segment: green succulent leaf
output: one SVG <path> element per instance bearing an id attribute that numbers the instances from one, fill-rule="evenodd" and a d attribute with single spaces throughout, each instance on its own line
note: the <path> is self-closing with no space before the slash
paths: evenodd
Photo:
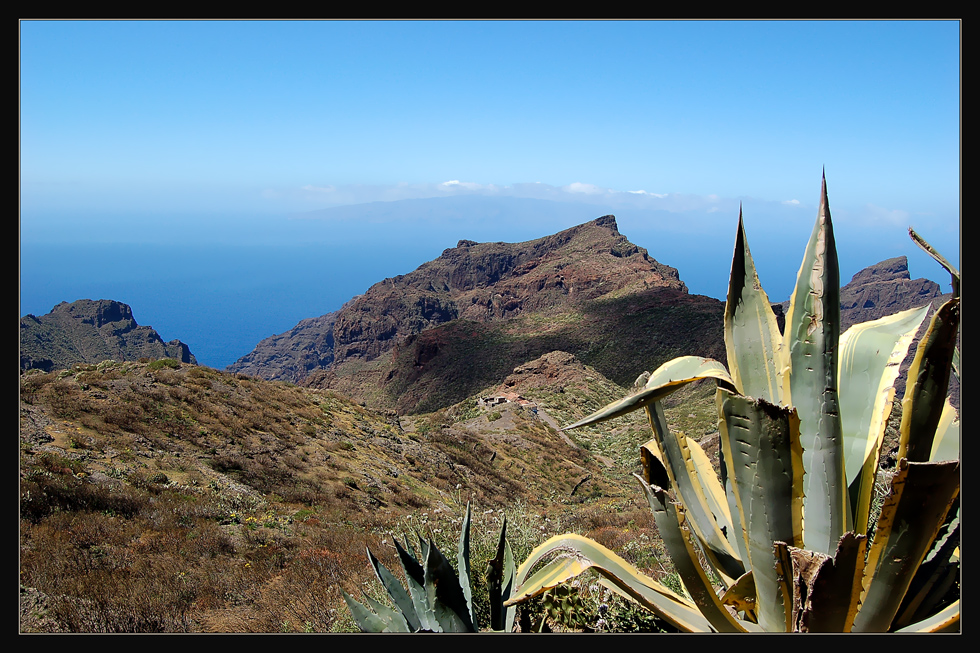
<path id="1" fill-rule="evenodd" d="M 476 628 L 472 621 L 466 599 L 455 571 L 449 561 L 438 549 L 433 542 L 429 540 L 425 564 L 424 588 L 426 593 L 427 604 L 432 607 L 433 613 L 443 632 L 475 632 Z"/>
<path id="2" fill-rule="evenodd" d="M 928 311 L 928 305 L 852 326 L 840 339 L 838 362 L 839 401 L 843 438 L 846 479 L 850 492 L 850 503 L 853 513 L 853 531 L 866 533 L 876 472 L 886 424 L 895 398 L 895 382 L 912 340 Z"/>
<path id="3" fill-rule="evenodd" d="M 894 622 L 895 626 L 900 628 L 925 619 L 943 605 L 950 591 L 959 581 L 959 562 L 956 556 L 960 541 L 959 500 L 955 502 L 955 511 L 951 508 L 935 542 L 914 576 Z"/>
<path id="4" fill-rule="evenodd" d="M 404 616 L 408 630 L 415 631 L 420 629 L 421 625 L 411 596 L 389 570 L 368 550 L 369 560 L 379 580 L 385 588 L 394 603 Z"/>
<path id="5" fill-rule="evenodd" d="M 726 537 L 725 533 L 732 530 L 731 518 L 724 503 L 719 504 L 717 500 L 721 495 L 720 484 L 710 466 L 699 473 L 691 450 L 698 445 L 689 441 L 683 433 L 672 433 L 668 428 L 661 404 L 657 401 L 646 407 L 648 417 L 664 456 L 672 488 L 680 495 L 691 517 L 691 525 L 698 537 L 705 546 L 704 552 L 711 562 L 714 569 L 723 579 L 726 587 L 746 571 L 739 558 L 739 554 Z M 701 476 L 710 484 L 712 479 L 717 488 L 710 486 L 706 493 Z M 713 499 L 709 503 L 708 495 Z"/>
<path id="6" fill-rule="evenodd" d="M 885 500 L 868 557 L 861 607 L 853 626 L 853 632 L 885 632 L 889 630 L 915 574 L 920 564 L 931 549 L 948 511 L 959 491 L 959 461 L 914 463 L 901 458 L 898 470 L 892 480 L 891 491 Z"/>
<path id="7" fill-rule="evenodd" d="M 927 462 L 933 449 L 933 442 L 942 414 L 944 402 L 948 387 L 959 323 L 959 300 L 955 298 L 945 302 L 933 316 L 926 334 L 919 343 L 908 376 L 907 386 L 902 404 L 901 439 L 898 456 L 913 462 Z"/>
<path id="8" fill-rule="evenodd" d="M 471 508 L 468 501 L 462 525 L 458 546 L 457 559 L 459 584 L 467 605 L 471 623 L 474 629 L 478 629 L 478 622 L 472 598 L 470 561 L 470 545 L 469 536 L 471 516 Z"/>
<path id="9" fill-rule="evenodd" d="M 805 547 L 831 556 L 846 527 L 847 517 L 842 434 L 838 402 L 837 359 L 840 325 L 840 282 L 836 249 L 824 178 L 817 220 L 806 249 L 786 318 L 786 348 L 789 364 L 787 392 L 784 385 L 783 401 L 796 408 L 800 421 L 801 442 L 804 450 L 803 464 L 807 474 L 804 480 L 804 511 L 806 516 Z"/>
<path id="10" fill-rule="evenodd" d="M 762 288 L 746 240 L 740 207 L 738 228 L 725 313 L 725 339 L 729 369 L 736 388 L 741 394 L 765 399 L 772 403 L 781 403 L 784 365 L 783 340 L 767 295 Z"/>
<path id="11" fill-rule="evenodd" d="M 370 607 L 386 625 L 382 632 L 416 632 L 409 625 L 403 613 L 392 609 L 365 594 L 364 597 Z"/>
<path id="12" fill-rule="evenodd" d="M 735 617 L 729 613 L 719 598 L 699 561 L 684 509 L 671 501 L 662 489 L 652 487 L 637 475 L 643 490 L 654 513 L 659 534 L 664 541 L 677 572 L 694 602 L 716 632 L 747 632 Z"/>
<path id="13" fill-rule="evenodd" d="M 799 421 L 792 409 L 771 404 L 765 400 L 749 398 L 719 389 L 722 400 L 721 443 L 741 518 L 741 526 L 758 593 L 758 621 L 766 631 L 785 631 L 787 627 L 787 611 L 773 564 L 773 542 L 781 542 L 802 548 L 802 451 L 800 447 Z"/>
<path id="14" fill-rule="evenodd" d="M 491 630 L 509 632 L 513 630 L 516 608 L 512 606 L 506 606 L 505 602 L 510 598 L 514 590 L 516 571 L 512 550 L 506 539 L 506 533 L 507 523 L 505 518 L 503 522 L 496 554 L 489 564 L 488 575 L 488 590 L 490 601 L 491 621 L 490 626 Z"/>
<path id="15" fill-rule="evenodd" d="M 419 629 L 423 631 L 440 632 L 440 627 L 433 610 L 433 606 L 428 600 L 425 585 L 425 572 L 422 566 L 410 551 L 407 538 L 403 547 L 396 538 L 394 542 L 406 579 L 406 583 L 419 623 Z"/>
<path id="16" fill-rule="evenodd" d="M 377 633 L 385 632 L 388 625 L 384 620 L 365 606 L 351 597 L 342 588 L 342 594 L 356 623 L 362 632 Z"/>
<path id="17" fill-rule="evenodd" d="M 518 586 L 507 605 L 513 605 L 545 591 L 581 574 L 588 569 L 594 569 L 612 583 L 620 594 L 626 596 L 669 622 L 680 630 L 688 632 L 712 632 L 712 627 L 692 601 L 679 595 L 641 573 L 616 554 L 599 544 L 581 536 L 573 534 L 554 536 L 535 549 L 517 571 Z M 529 578 L 525 578 L 531 569 L 544 559 L 553 555 L 559 556 Z"/>

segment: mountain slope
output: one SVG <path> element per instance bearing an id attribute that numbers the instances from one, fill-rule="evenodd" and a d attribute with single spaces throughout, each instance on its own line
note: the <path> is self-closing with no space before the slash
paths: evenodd
<path id="1" fill-rule="evenodd" d="M 129 306 L 118 301 L 82 299 L 71 303 L 63 302 L 54 307 L 50 313 L 39 317 L 30 314 L 20 319 L 20 369 L 40 369 L 46 371 L 68 368 L 77 363 L 98 363 L 104 360 L 137 360 L 144 357 L 161 358 L 173 358 L 181 362 L 196 364 L 196 359 L 185 344 L 176 339 L 165 343 L 152 327 L 138 325 Z"/>
<path id="2" fill-rule="evenodd" d="M 721 301 L 689 294 L 675 269 L 660 264 L 619 232 L 614 216 L 605 216 L 550 236 L 522 243 L 477 243 L 465 240 L 412 272 L 377 283 L 334 314 L 304 321 L 287 333 L 267 339 L 228 370 L 338 390 L 356 399 L 404 413 L 425 412 L 448 406 L 503 379 L 514 367 L 557 349 L 570 352 L 618 383 L 632 383 L 636 368 L 652 368 L 674 356 L 690 353 L 721 356 Z"/>

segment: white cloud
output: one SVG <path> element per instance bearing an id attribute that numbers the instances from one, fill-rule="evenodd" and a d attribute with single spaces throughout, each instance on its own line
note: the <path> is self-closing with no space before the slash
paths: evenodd
<path id="1" fill-rule="evenodd" d="M 460 188 L 468 190 L 475 191 L 486 189 L 492 189 L 496 188 L 492 184 L 487 186 L 482 185 L 474 182 L 461 182 L 458 180 L 450 180 L 439 184 L 440 190 L 448 190 L 456 188 Z"/>
<path id="2" fill-rule="evenodd" d="M 608 191 L 592 184 L 577 182 L 574 182 L 561 188 L 566 192 L 572 193 L 595 194 L 601 194 Z"/>
<path id="3" fill-rule="evenodd" d="M 796 199 L 792 199 L 790 200 L 782 201 L 782 204 L 787 205 L 791 205 L 795 206 L 800 205 L 800 201 Z"/>

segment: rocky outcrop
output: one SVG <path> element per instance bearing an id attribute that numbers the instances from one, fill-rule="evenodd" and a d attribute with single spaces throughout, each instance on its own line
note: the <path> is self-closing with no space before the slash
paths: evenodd
<path id="1" fill-rule="evenodd" d="M 172 358 L 186 363 L 197 364 L 196 359 L 185 344 L 176 339 L 166 343 L 152 327 L 138 325 L 129 306 L 118 301 L 82 299 L 71 303 L 63 302 L 54 307 L 51 312 L 40 317 L 28 314 L 20 319 L 20 369 L 41 369 L 46 371 L 68 368 L 77 363 L 98 363 L 104 360 L 137 360 L 141 358 Z"/>
<path id="2" fill-rule="evenodd" d="M 267 339 L 251 353 L 227 368 L 231 371 L 240 371 L 271 379 L 301 380 L 317 369 L 323 369 L 356 359 L 369 362 L 392 350 L 399 341 L 433 327 L 459 319 L 483 323 L 505 320 L 528 313 L 653 288 L 687 291 L 676 270 L 655 261 L 645 251 L 620 234 L 614 216 L 609 215 L 547 237 L 522 243 L 479 243 L 466 239 L 410 273 L 381 281 L 333 315 L 304 321 L 285 334 Z M 332 358 L 325 350 L 330 343 Z"/>
<path id="3" fill-rule="evenodd" d="M 944 297 L 939 285 L 932 281 L 925 279 L 912 280 L 909 273 L 907 258 L 903 256 L 881 262 L 860 271 L 852 277 L 851 281 L 841 289 L 841 309 L 842 331 L 855 324 L 880 318 L 900 311 L 922 306 Z"/>

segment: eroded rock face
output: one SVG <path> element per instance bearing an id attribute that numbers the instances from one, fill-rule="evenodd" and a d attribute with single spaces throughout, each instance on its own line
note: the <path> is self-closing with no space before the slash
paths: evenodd
<path id="1" fill-rule="evenodd" d="M 143 357 L 160 358 L 173 358 L 182 362 L 196 364 L 196 359 L 185 344 L 177 339 L 165 343 L 153 327 L 137 325 L 131 307 L 123 303 L 111 300 L 95 300 L 83 299 L 71 303 L 63 302 L 54 307 L 50 313 L 39 317 L 32 315 L 22 317 L 20 323 L 20 369 L 41 369 L 46 371 L 68 368 L 77 363 L 97 363 L 107 359 L 122 360 L 136 360 Z"/>
<path id="2" fill-rule="evenodd" d="M 282 334 L 272 336 L 261 341 L 254 350 L 228 367 L 228 371 L 274 380 L 295 381 L 305 376 L 311 371 L 328 367 L 333 360 L 333 327 L 336 320 L 337 312 L 303 320 L 292 329 Z"/>
<path id="3" fill-rule="evenodd" d="M 939 285 L 932 281 L 925 279 L 912 280 L 909 273 L 907 259 L 904 255 L 881 262 L 863 269 L 853 276 L 850 282 L 841 288 L 841 309 L 842 331 L 855 324 L 876 319 L 904 310 L 924 305 L 944 296 Z"/>
<path id="4" fill-rule="evenodd" d="M 660 264 L 618 232 L 614 216 L 609 215 L 547 237 L 522 243 L 481 243 L 461 239 L 456 247 L 445 249 L 441 256 L 409 273 L 379 282 L 338 311 L 332 323 L 324 317 L 303 321 L 289 332 L 263 341 L 252 353 L 227 368 L 231 371 L 242 371 L 270 379 L 278 378 L 298 381 L 314 370 L 307 364 L 318 358 L 321 369 L 352 359 L 371 361 L 393 349 L 397 341 L 459 318 L 483 323 L 508 319 L 529 312 L 590 300 L 613 293 L 660 287 L 687 292 L 675 269 Z M 291 354 L 311 343 L 329 343 L 332 348 L 332 358 L 321 348 L 309 359 Z"/>

